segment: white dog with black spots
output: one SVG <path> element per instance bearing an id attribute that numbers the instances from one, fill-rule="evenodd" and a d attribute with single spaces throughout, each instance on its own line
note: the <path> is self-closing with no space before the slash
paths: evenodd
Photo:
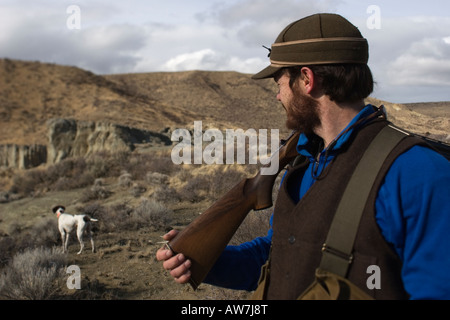
<path id="1" fill-rule="evenodd" d="M 57 215 L 58 221 L 58 225 L 59 231 L 61 235 L 63 251 L 65 253 L 69 251 L 67 249 L 68 245 L 68 241 L 70 233 L 76 228 L 77 237 L 79 241 L 81 248 L 77 254 L 81 254 L 83 250 L 84 246 L 83 239 L 83 235 L 85 231 L 89 238 L 91 243 L 92 248 L 92 252 L 95 252 L 95 248 L 94 241 L 92 235 L 91 222 L 99 221 L 85 214 L 73 215 L 65 213 L 65 207 L 60 205 L 53 207 L 52 211 Z"/>

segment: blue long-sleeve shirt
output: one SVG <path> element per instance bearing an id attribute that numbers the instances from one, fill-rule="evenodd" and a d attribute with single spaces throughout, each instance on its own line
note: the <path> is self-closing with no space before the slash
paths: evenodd
<path id="1" fill-rule="evenodd" d="M 412 299 L 450 299 L 450 162 L 441 155 L 430 149 L 415 145 L 397 158 L 387 173 L 378 193 L 375 205 L 375 218 L 382 234 L 398 255 L 402 262 L 402 277 L 404 286 Z M 272 237 L 271 227 L 266 235 L 237 246 L 228 246 L 208 275 L 204 282 L 224 287 L 242 290 L 255 290 L 260 273 L 260 268 L 268 258 Z M 327 154 L 323 151 L 319 158 L 319 163 L 315 163 L 315 157 L 307 151 L 310 143 L 306 135 L 300 135 L 296 151 L 310 159 L 309 167 L 295 189 L 289 192 L 298 202 L 314 183 L 315 179 L 339 152 L 343 144 L 348 140 L 354 128 L 338 138 L 334 147 Z M 355 122 L 375 111 L 369 104 L 351 121 L 347 128 L 351 127 Z"/>

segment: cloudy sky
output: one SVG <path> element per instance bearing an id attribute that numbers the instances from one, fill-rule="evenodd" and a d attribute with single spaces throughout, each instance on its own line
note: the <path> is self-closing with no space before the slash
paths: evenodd
<path id="1" fill-rule="evenodd" d="M 291 22 L 314 13 L 328 12 L 341 14 L 355 24 L 369 41 L 370 49 L 369 63 L 378 85 L 372 96 L 392 102 L 450 101 L 450 1 L 444 0 L 411 1 L 403 0 L 176 0 L 11 0 L 0 0 L 0 57 L 53 63 L 76 66 L 100 74 L 164 71 L 203 70 L 232 70 L 245 73 L 254 73 L 268 65 L 267 51 L 261 45 L 270 46 L 283 28 Z"/>

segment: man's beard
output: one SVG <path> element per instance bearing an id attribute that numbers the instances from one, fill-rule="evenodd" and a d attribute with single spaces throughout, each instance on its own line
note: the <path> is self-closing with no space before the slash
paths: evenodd
<path id="1" fill-rule="evenodd" d="M 295 130 L 308 135 L 314 133 L 314 129 L 321 125 L 321 121 L 319 115 L 318 102 L 312 98 L 294 89 L 293 92 L 293 98 L 289 106 L 284 106 L 287 112 L 287 116 L 286 125 L 288 129 Z"/>

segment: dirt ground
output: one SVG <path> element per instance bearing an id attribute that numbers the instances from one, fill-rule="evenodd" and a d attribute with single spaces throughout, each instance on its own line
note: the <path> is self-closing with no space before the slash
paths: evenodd
<path id="1" fill-rule="evenodd" d="M 78 256 L 79 244 L 74 235 L 70 238 L 67 256 L 67 266 L 74 265 L 80 267 L 81 277 L 81 289 L 68 289 L 66 283 L 71 274 L 64 275 L 62 281 L 57 285 L 53 299 L 72 300 L 96 299 L 105 300 L 202 300 L 245 299 L 250 295 L 246 292 L 229 290 L 201 284 L 195 292 L 190 285 L 182 285 L 175 283 L 173 279 L 156 259 L 156 251 L 161 247 L 162 235 L 167 231 L 146 227 L 138 228 L 138 230 L 116 230 L 112 232 L 102 232 L 101 228 L 93 227 L 96 252 L 92 254 L 90 242 L 85 238 L 85 250 Z M 15 201 L 0 204 L 0 237 L 7 237 L 11 230 L 20 230 L 24 233 L 34 225 L 55 219 L 54 223 L 49 224 L 49 228 L 56 228 L 56 218 L 50 209 L 55 203 L 65 203 L 68 213 L 75 213 L 73 209 L 82 189 L 62 192 L 50 192 L 37 198 L 26 198 Z M 174 211 L 174 217 L 171 225 L 175 228 L 182 228 L 208 207 L 209 203 L 173 203 L 170 209 Z M 108 200 L 113 202 L 118 200 L 131 202 L 124 193 L 116 192 L 114 197 Z M 58 232 L 54 229 L 55 245 L 59 248 L 61 244 Z"/>

